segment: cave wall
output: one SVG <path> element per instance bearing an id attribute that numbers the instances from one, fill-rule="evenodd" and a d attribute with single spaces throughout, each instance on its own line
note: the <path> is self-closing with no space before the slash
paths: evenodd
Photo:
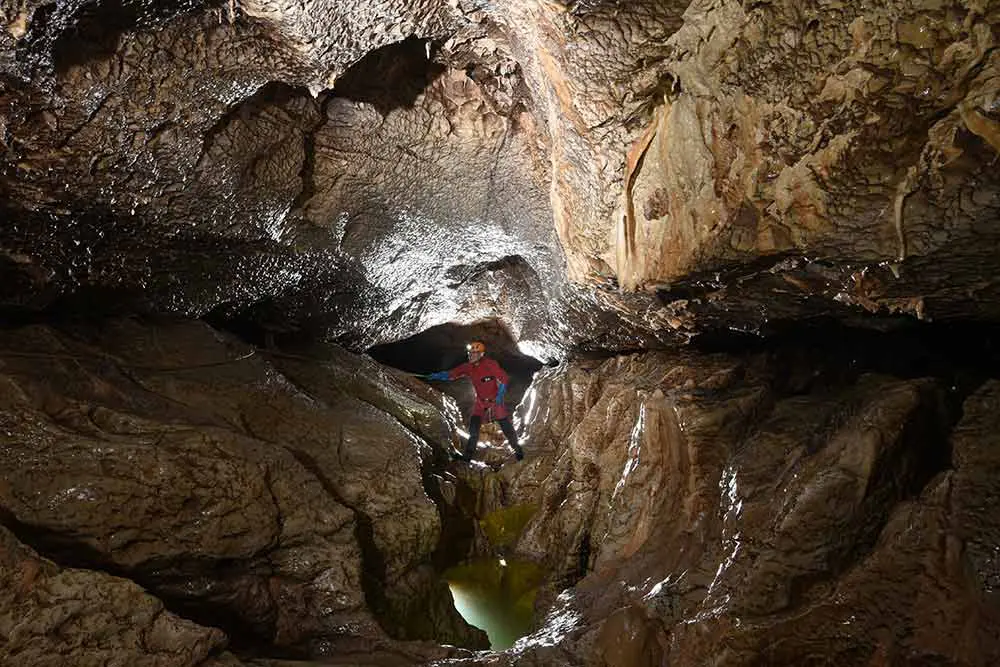
<path id="1" fill-rule="evenodd" d="M 202 629 L 201 645 L 221 649 L 229 641 L 243 651 L 259 645 L 301 657 L 377 648 L 396 639 L 431 640 L 478 647 L 483 636 L 458 618 L 436 562 L 442 530 L 440 513 L 427 488 L 424 468 L 453 445 L 454 408 L 411 378 L 387 373 L 370 360 L 329 347 L 324 357 L 269 356 L 197 322 L 149 323 L 129 319 L 64 330 L 37 325 L 3 331 L 3 471 L 0 486 L 0 515 L 12 534 L 61 566 L 129 578 L 183 617 L 227 632 L 224 637 Z M 122 619 L 100 616 L 79 633 L 91 642 L 103 631 L 121 632 Z M 23 587 L 41 616 L 58 614 L 58 606 L 27 580 Z M 22 633 L 15 596 L 4 609 L 7 637 Z M 31 635 L 48 636 L 51 653 L 64 652 L 58 631 L 42 629 Z M 153 614 L 154 598 L 134 603 Z M 17 562 L 5 565 L 5 576 L 16 577 Z M 23 649 L 5 648 L 5 661 Z M 402 613 L 418 603 L 419 613 Z"/>
<path id="2" fill-rule="evenodd" d="M 257 642 L 306 658 L 424 663 L 439 659 L 544 665 L 765 664 L 811 659 L 861 664 L 992 664 L 998 662 L 994 458 L 995 377 L 955 386 L 937 375 L 874 372 L 823 386 L 806 380 L 820 364 L 673 349 L 713 329 L 766 335 L 769 325 L 817 318 L 882 329 L 949 321 L 997 322 L 999 4 L 992 0 L 885 0 L 875 3 L 709 0 L 678 2 L 531 1 L 211 2 L 0 0 L 0 305 L 3 317 L 3 577 L 10 583 L 0 623 L 8 635 L 51 641 L 44 654 L 93 656 L 95 635 L 138 659 L 158 652 L 160 632 L 174 638 L 164 664 L 231 664 L 224 637 L 242 651 Z M 201 317 L 272 340 L 283 335 L 338 341 L 354 351 L 405 339 L 437 325 L 479 326 L 492 321 L 550 361 L 581 351 L 601 355 L 543 371 L 522 405 L 528 462 L 496 472 L 447 468 L 445 448 L 456 445 L 456 407 L 429 389 L 339 349 L 318 361 L 255 348 L 206 326 L 99 317 L 120 313 Z M 510 654 L 485 658 L 435 642 L 482 642 L 453 612 L 438 580 L 447 521 L 463 516 L 465 500 L 478 509 L 512 502 L 540 508 L 517 543 L 517 554 L 549 569 L 535 634 Z M 72 626 L 71 639 L 45 628 L 78 596 L 76 578 L 99 592 L 75 613 L 107 624 Z M 106 614 L 110 599 L 141 616 L 146 639 L 139 643 Z M 99 319 L 98 325 L 57 324 L 66 314 Z"/>
<path id="3" fill-rule="evenodd" d="M 726 354 L 646 353 L 600 361 L 580 361 L 540 372 L 533 389 L 538 393 L 521 407 L 528 457 L 522 468 L 481 483 L 485 517 L 499 506 L 528 508 L 532 517 L 503 552 L 506 557 L 544 564 L 547 579 L 540 594 L 535 631 L 495 664 L 563 665 L 844 664 L 992 664 L 1000 653 L 995 630 L 1000 619 L 1000 600 L 996 593 L 996 453 L 990 432 L 995 431 L 997 381 L 956 382 L 950 373 L 897 375 L 860 364 L 850 371 L 818 350 L 807 353 Z"/>
<path id="4" fill-rule="evenodd" d="M 251 319 L 273 330 L 316 330 L 358 349 L 405 338 L 434 325 L 500 317 L 519 338 L 561 349 L 576 346 L 629 348 L 670 345 L 706 328 L 760 329 L 772 321 L 831 315 L 838 318 L 995 319 L 996 283 L 982 267 L 995 264 L 997 3 L 884 1 L 870 6 L 708 0 L 686 3 L 525 2 L 379 3 L 165 3 L 138 1 L 125 3 L 3 3 L 2 170 L 4 305 L 39 310 L 76 300 L 102 307 Z"/>

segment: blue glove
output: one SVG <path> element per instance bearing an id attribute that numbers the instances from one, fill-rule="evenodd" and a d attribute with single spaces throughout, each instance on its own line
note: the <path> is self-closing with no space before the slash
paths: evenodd
<path id="1" fill-rule="evenodd" d="M 427 378 L 431 380 L 444 381 L 449 381 L 449 371 L 439 371 L 427 375 Z"/>
<path id="2" fill-rule="evenodd" d="M 497 390 L 495 402 L 499 405 L 503 404 L 505 393 L 507 388 L 506 384 L 500 383 Z"/>

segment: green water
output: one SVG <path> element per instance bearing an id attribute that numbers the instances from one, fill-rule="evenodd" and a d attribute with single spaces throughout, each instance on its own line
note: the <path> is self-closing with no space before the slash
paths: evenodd
<path id="1" fill-rule="evenodd" d="M 515 543 L 522 533 L 527 524 L 537 511 L 537 506 L 530 504 L 520 504 L 496 510 L 488 514 L 479 521 L 480 528 L 493 547 L 498 548 L 506 547 Z"/>
<path id="2" fill-rule="evenodd" d="M 541 581 L 541 571 L 534 563 L 511 561 L 493 558 L 474 561 L 451 569 L 445 574 L 456 608 L 468 623 L 485 631 L 490 639 L 492 650 L 503 650 L 512 646 L 516 640 L 528 634 L 531 629 L 535 598 L 538 586 Z"/>

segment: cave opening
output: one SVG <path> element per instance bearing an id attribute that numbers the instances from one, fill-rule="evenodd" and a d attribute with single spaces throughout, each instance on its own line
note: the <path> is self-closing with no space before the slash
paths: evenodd
<path id="1" fill-rule="evenodd" d="M 506 402 L 512 408 L 518 405 L 529 386 L 535 373 L 544 365 L 533 357 L 523 354 L 508 329 L 499 320 L 491 319 L 465 325 L 449 323 L 433 327 L 403 340 L 372 347 L 366 351 L 375 360 L 383 364 L 411 374 L 423 375 L 438 371 L 449 370 L 467 361 L 466 343 L 474 340 L 483 342 L 486 346 L 486 354 L 498 362 L 510 376 Z M 435 387 L 455 399 L 463 413 L 467 415 L 472 406 L 474 395 L 470 386 L 464 382 L 451 383 L 435 383 Z"/>
<path id="2" fill-rule="evenodd" d="M 334 95 L 358 102 L 363 102 L 373 105 L 380 113 L 385 114 L 394 109 L 412 107 L 418 97 L 435 78 L 445 71 L 446 67 L 429 59 L 434 49 L 432 42 L 411 36 L 401 41 L 372 50 L 339 77 L 333 89 Z"/>

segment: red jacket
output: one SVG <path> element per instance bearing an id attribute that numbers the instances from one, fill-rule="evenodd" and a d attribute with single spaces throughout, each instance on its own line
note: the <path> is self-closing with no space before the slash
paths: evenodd
<path id="1" fill-rule="evenodd" d="M 454 380 L 464 377 L 469 377 L 475 389 L 476 399 L 471 415 L 481 417 L 488 417 L 487 411 L 492 409 L 492 420 L 502 419 L 510 415 L 505 403 L 497 405 L 495 401 L 499 384 L 508 384 L 509 379 L 507 374 L 495 360 L 484 356 L 476 363 L 466 362 L 449 371 L 449 379 Z"/>

